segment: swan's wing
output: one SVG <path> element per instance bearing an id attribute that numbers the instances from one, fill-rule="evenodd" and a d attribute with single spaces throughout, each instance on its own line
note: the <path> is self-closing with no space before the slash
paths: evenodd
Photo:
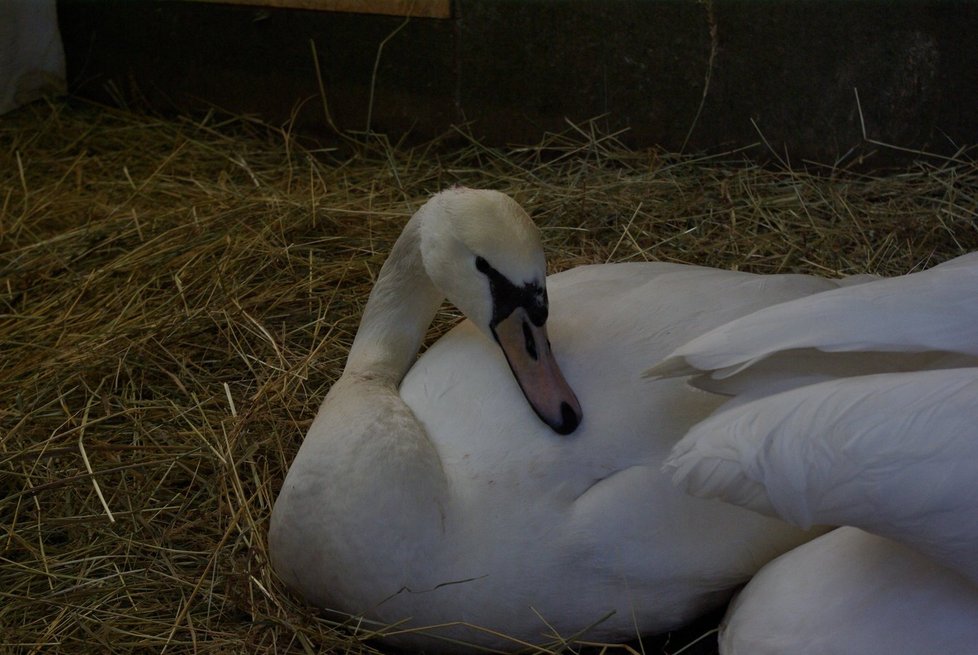
<path id="1" fill-rule="evenodd" d="M 790 551 L 762 569 L 732 603 L 721 626 L 720 651 L 726 655 L 805 655 L 883 653 L 890 655 L 917 655 L 921 653 L 972 653 L 978 643 L 978 587 L 902 545 L 853 528 L 841 528 Z"/>
<path id="2" fill-rule="evenodd" d="M 798 353 L 810 348 L 818 352 L 953 353 L 978 356 L 978 253 L 972 253 L 919 273 L 846 286 L 768 307 L 726 324 L 681 346 L 646 374 L 659 377 L 687 375 L 708 371 L 714 380 L 727 378 L 778 352 L 788 356 L 769 364 L 768 378 L 778 369 L 789 370 Z M 873 370 L 870 364 L 857 361 L 850 366 L 856 370 Z M 901 367 L 908 369 L 920 367 L 919 362 L 909 362 Z"/>
<path id="3" fill-rule="evenodd" d="M 717 497 L 801 525 L 853 525 L 903 542 L 953 567 L 978 583 L 978 439 L 978 367 L 855 377 L 811 385 L 721 409 L 692 428 L 676 446 L 664 465 L 678 485 L 696 496 Z"/>

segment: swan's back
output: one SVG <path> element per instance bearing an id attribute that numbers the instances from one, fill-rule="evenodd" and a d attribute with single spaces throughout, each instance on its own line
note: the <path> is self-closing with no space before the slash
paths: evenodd
<path id="1" fill-rule="evenodd" d="M 689 391 L 678 381 L 644 382 L 641 375 L 648 357 L 661 357 L 686 340 L 768 305 L 835 288 L 833 281 L 797 275 L 763 276 L 666 263 L 583 266 L 547 278 L 550 306 L 548 326 L 554 350 L 570 384 L 588 405 L 583 424 L 572 436 L 559 436 L 534 419 L 517 386 L 509 381 L 504 357 L 486 339 L 479 340 L 473 326 L 465 321 L 431 347 L 411 368 L 401 385 L 401 395 L 426 427 L 441 455 L 453 461 L 468 453 L 471 466 L 480 466 L 517 454 L 522 457 L 536 453 L 555 460 L 580 462 L 603 458 L 602 468 L 659 462 L 674 438 L 720 403 L 720 399 Z M 665 412 L 662 393 L 682 396 L 690 408 Z M 553 482 L 541 477 L 541 485 Z"/>
<path id="2" fill-rule="evenodd" d="M 639 625 L 645 633 L 671 629 L 724 601 L 732 588 L 755 572 L 765 561 L 812 536 L 745 510 L 683 495 L 660 471 L 662 460 L 682 434 L 717 407 L 721 399 L 689 389 L 682 381 L 647 382 L 640 377 L 648 357 L 662 356 L 690 337 L 769 304 L 835 288 L 833 281 L 795 275 L 761 276 L 670 264 L 622 264 L 579 268 L 547 278 L 550 307 L 549 333 L 561 368 L 582 404 L 585 420 L 573 435 L 559 436 L 535 419 L 509 375 L 504 358 L 467 321 L 442 338 L 420 358 L 402 382 L 401 395 L 421 421 L 444 464 L 457 505 L 449 513 L 462 523 L 447 526 L 453 559 L 432 586 L 453 578 L 467 583 L 441 586 L 425 601 L 465 606 L 482 593 L 512 599 L 478 617 L 480 623 L 527 630 L 541 627 L 540 616 L 562 629 L 573 630 L 615 612 L 588 635 L 620 635 Z"/>
<path id="3" fill-rule="evenodd" d="M 721 399 L 690 391 L 679 381 L 644 382 L 641 377 L 647 358 L 661 357 L 686 340 L 770 304 L 837 288 L 833 281 L 797 275 L 763 276 L 667 263 L 583 266 L 547 278 L 550 306 L 549 333 L 562 370 L 587 407 L 583 424 L 572 436 L 559 436 L 534 419 L 516 384 L 509 381 L 504 358 L 492 344 L 478 338 L 474 327 L 466 321 L 433 345 L 414 365 L 401 384 L 401 395 L 423 423 L 441 455 L 453 462 L 468 454 L 466 466 L 485 466 L 514 455 L 580 463 L 601 460 L 598 470 L 607 473 L 634 464 L 659 464 L 668 447 L 691 425 L 721 403 Z M 684 399 L 666 412 L 665 394 Z M 549 489 L 554 482 L 546 476 L 536 476 Z M 566 470 L 554 474 L 566 483 Z"/>

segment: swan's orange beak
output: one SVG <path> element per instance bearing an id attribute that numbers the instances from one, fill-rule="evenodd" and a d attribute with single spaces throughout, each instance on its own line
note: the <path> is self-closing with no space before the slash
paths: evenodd
<path id="1" fill-rule="evenodd" d="M 523 307 L 516 307 L 510 315 L 495 325 L 493 332 L 505 355 L 511 369 L 528 402 L 538 416 L 557 433 L 565 435 L 575 431 L 582 419 L 582 410 L 574 393 L 564 378 L 552 353 L 545 325 L 534 325 Z"/>

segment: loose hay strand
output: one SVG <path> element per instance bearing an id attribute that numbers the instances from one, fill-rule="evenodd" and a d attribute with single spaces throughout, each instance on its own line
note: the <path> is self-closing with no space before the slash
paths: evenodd
<path id="1" fill-rule="evenodd" d="M 94 399 L 94 395 L 89 397 L 88 401 L 85 408 L 79 428 L 78 445 L 79 450 L 86 469 L 91 479 L 94 489 L 103 508 L 110 522 L 115 524 L 115 519 L 95 476 L 91 464 L 84 446 L 84 432 L 88 423 L 88 419 L 91 406 Z"/>
<path id="2" fill-rule="evenodd" d="M 453 184 L 495 188 L 514 195 L 533 214 L 542 231 L 552 271 L 590 263 L 654 259 L 761 272 L 805 272 L 834 276 L 862 273 L 899 274 L 935 264 L 978 246 L 978 169 L 964 151 L 951 160 L 922 160 L 896 174 L 874 176 L 828 167 L 799 170 L 761 168 L 744 160 L 744 152 L 680 156 L 653 150 L 627 151 L 601 118 L 569 125 L 532 146 L 488 147 L 461 126 L 439 142 L 407 149 L 374 135 L 344 136 L 341 150 L 306 148 L 288 128 L 270 128 L 243 116 L 164 120 L 94 107 L 40 104 L 3 117 L 0 128 L 0 520 L 0 651 L 23 652 L 376 653 L 367 637 L 401 628 L 350 624 L 326 618 L 287 593 L 270 571 L 265 543 L 268 515 L 289 464 L 329 385 L 339 376 L 374 276 L 408 216 L 429 194 Z M 432 329 L 433 340 L 458 318 L 447 310 Z"/>

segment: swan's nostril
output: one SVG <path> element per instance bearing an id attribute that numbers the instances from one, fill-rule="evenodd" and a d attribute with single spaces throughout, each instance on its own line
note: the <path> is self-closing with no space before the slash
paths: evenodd
<path id="1" fill-rule="evenodd" d="M 539 358 L 534 336 L 527 321 L 523 321 L 522 327 L 525 347 L 527 354 L 533 361 L 537 361 Z"/>

